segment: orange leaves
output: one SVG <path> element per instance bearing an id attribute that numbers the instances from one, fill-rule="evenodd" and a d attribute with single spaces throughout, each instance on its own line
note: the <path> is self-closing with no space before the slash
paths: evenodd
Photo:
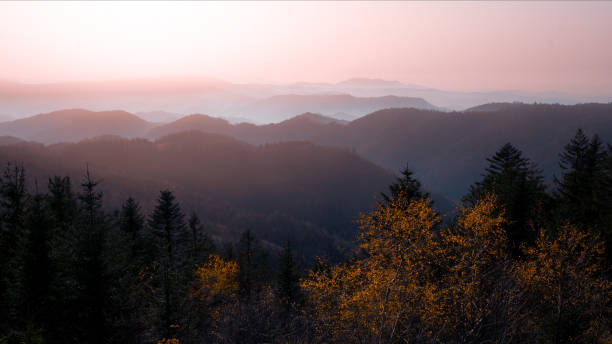
<path id="1" fill-rule="evenodd" d="M 238 273 L 238 263 L 224 260 L 217 255 L 210 255 L 207 263 L 202 266 L 197 268 L 195 272 L 197 284 L 193 294 L 200 298 L 233 297 L 238 289 L 238 283 L 237 279 Z"/>
<path id="2" fill-rule="evenodd" d="M 512 337 L 529 327 L 543 326 L 545 320 L 536 318 L 526 306 L 533 303 L 529 295 L 536 295 L 536 301 L 548 304 L 560 311 L 570 306 L 578 310 L 589 328 L 583 330 L 593 338 L 607 338 L 611 335 L 606 323 L 606 305 L 610 304 L 610 283 L 602 277 L 603 243 L 596 238 L 573 227 L 562 228 L 556 240 L 551 240 L 542 234 L 535 247 L 526 250 L 526 260 L 512 261 L 510 257 L 503 210 L 498 208 L 495 196 L 485 196 L 471 208 L 460 210 L 460 215 L 453 225 L 441 227 L 437 213 L 430 208 L 428 201 L 395 199 L 360 218 L 362 257 L 347 264 L 310 274 L 302 283 L 322 327 L 339 338 L 351 338 L 369 342 L 398 342 L 402 338 L 411 338 L 418 343 L 420 335 L 437 342 L 453 341 L 459 338 L 465 342 L 502 341 L 503 336 Z"/>

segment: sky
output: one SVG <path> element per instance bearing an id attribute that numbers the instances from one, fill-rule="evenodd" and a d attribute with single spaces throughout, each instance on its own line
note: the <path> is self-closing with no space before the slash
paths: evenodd
<path id="1" fill-rule="evenodd" d="M 555 91 L 591 94 L 612 94 L 612 2 L 494 2 L 477 2 L 210 2 L 0 2 L 0 79 L 37 83 L 170 76 L 207 76 L 234 82 L 283 83 L 304 81 L 313 82 L 335 82 L 354 77 L 379 78 L 451 90 L 500 90 Z"/>

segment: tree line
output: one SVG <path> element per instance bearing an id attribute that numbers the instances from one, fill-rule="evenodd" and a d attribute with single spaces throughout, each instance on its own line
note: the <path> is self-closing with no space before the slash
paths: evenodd
<path id="1" fill-rule="evenodd" d="M 144 215 L 138 201 L 129 197 L 116 212 L 104 212 L 97 181 L 87 169 L 77 191 L 69 177 L 51 177 L 45 187 L 37 185 L 33 192 L 27 191 L 25 170 L 17 164 L 8 164 L 0 181 L 0 343 L 310 343 L 483 343 L 605 343 L 611 341 L 612 282 L 610 278 L 612 215 L 612 147 L 578 130 L 559 157 L 562 172 L 550 187 L 544 184 L 540 170 L 509 142 L 491 156 L 480 181 L 472 185 L 456 214 L 442 216 L 408 168 L 379 200 L 372 211 L 359 215 L 357 245 L 341 264 L 332 264 L 321 256 L 309 267 L 296 258 L 297 248 L 288 241 L 282 251 L 270 250 L 247 229 L 237 242 L 220 242 L 210 237 L 195 214 L 186 216 L 171 191 L 161 190 L 154 211 Z"/>

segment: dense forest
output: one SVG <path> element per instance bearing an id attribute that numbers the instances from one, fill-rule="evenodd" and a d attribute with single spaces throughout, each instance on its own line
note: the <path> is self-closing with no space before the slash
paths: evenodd
<path id="1" fill-rule="evenodd" d="M 355 245 L 338 260 L 322 255 L 310 261 L 303 259 L 302 247 L 288 236 L 278 248 L 269 245 L 247 227 L 234 241 L 214 236 L 205 225 L 209 220 L 193 209 L 186 209 L 174 190 L 162 189 L 152 200 L 130 195 L 109 205 L 94 168 L 85 168 L 78 179 L 62 176 L 31 180 L 19 159 L 7 165 L 0 181 L 0 343 L 375 343 L 609 343 L 612 339 L 612 284 L 610 273 L 612 237 L 612 146 L 579 129 L 559 153 L 559 175 L 549 183 L 529 158 L 509 142 L 485 160 L 487 166 L 462 200 L 462 206 L 446 218 L 408 167 L 385 191 L 369 209 L 354 214 L 359 229 Z M 141 141 L 142 153 L 168 150 L 166 157 L 177 155 L 176 145 Z M 78 155 L 80 145 L 57 146 L 70 152 L 51 156 L 45 147 L 32 148 L 31 154 L 53 158 Z M 257 148 L 246 145 L 242 149 L 264 159 L 285 145 Z M 368 166 L 350 153 L 331 149 L 326 157 L 346 157 L 358 167 Z M 354 180 L 326 195 L 355 192 L 349 186 Z M 119 141 L 115 154 L 130 149 L 125 141 Z M 310 184 L 304 183 L 292 192 L 307 192 Z M 283 187 L 300 180 L 285 176 Z M 248 164 L 239 172 L 250 173 L 248 159 L 240 159 Z M 95 153 L 101 160 L 114 158 Z M 291 206 L 308 206 L 308 200 Z M 349 235 L 337 229 L 338 238 Z M 371 173 L 385 178 L 370 166 Z M 251 186 L 237 183 L 235 189 Z"/>

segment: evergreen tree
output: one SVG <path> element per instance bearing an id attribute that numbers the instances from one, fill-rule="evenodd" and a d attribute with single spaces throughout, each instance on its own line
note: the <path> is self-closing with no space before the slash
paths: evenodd
<path id="1" fill-rule="evenodd" d="M 110 245 L 113 252 L 112 257 L 113 291 L 111 298 L 113 305 L 112 322 L 115 341 L 126 343 L 137 343 L 147 341 L 146 334 L 153 322 L 148 307 L 151 303 L 149 299 L 149 291 L 150 262 L 154 256 L 153 252 L 149 248 L 144 231 L 145 219 L 141 212 L 140 204 L 130 196 L 123 204 L 118 214 L 117 231 L 112 233 Z"/>
<path id="2" fill-rule="evenodd" d="M 293 254 L 290 241 L 287 241 L 279 258 L 279 263 L 277 281 L 278 286 L 277 290 L 279 297 L 288 303 L 288 305 L 294 304 L 301 301 L 301 297 L 299 284 L 300 278 L 299 267 Z"/>
<path id="3" fill-rule="evenodd" d="M 384 202 L 380 205 L 388 205 L 392 203 L 397 204 L 394 200 L 402 200 L 400 206 L 404 208 L 408 207 L 410 201 L 424 198 L 429 199 L 429 193 L 422 191 L 421 184 L 417 179 L 413 177 L 413 172 L 406 166 L 401 172 L 401 176 L 397 180 L 397 181 L 389 186 L 389 195 L 381 193 Z"/>
<path id="4" fill-rule="evenodd" d="M 54 176 L 53 178 L 49 178 L 48 183 L 48 200 L 50 209 L 56 221 L 62 232 L 66 232 L 70 231 L 77 210 L 76 207 L 76 201 L 72 189 L 70 177 L 64 177 Z"/>
<path id="5" fill-rule="evenodd" d="M 532 244 L 536 237 L 537 229 L 543 221 L 543 209 L 546 198 L 545 187 L 542 181 L 541 172 L 533 167 L 528 158 L 523 157 L 522 152 L 509 143 L 505 143 L 492 157 L 486 159 L 489 164 L 481 181 L 476 183 L 470 187 L 470 193 L 463 199 L 467 206 L 472 206 L 485 196 L 489 194 L 495 194 L 498 204 L 502 206 L 509 224 L 504 226 L 514 253 L 519 255 L 521 243 Z"/>
<path id="6" fill-rule="evenodd" d="M 54 231 L 54 221 L 44 195 L 38 194 L 33 197 L 29 203 L 25 224 L 27 236 L 24 263 L 22 304 L 21 311 L 28 324 L 34 323 L 37 328 L 52 330 L 53 318 L 57 315 L 51 302 L 52 296 L 52 284 L 55 278 L 56 270 L 51 254 Z"/>
<path id="7" fill-rule="evenodd" d="M 259 291 L 268 277 L 267 253 L 261 248 L 258 241 L 249 229 L 242 234 L 238 243 L 237 254 L 237 260 L 239 267 L 239 273 L 238 277 L 240 294 L 247 298 Z"/>
<path id="8" fill-rule="evenodd" d="M 165 338 L 173 338 L 176 334 L 176 325 L 180 325 L 181 316 L 180 312 L 181 306 L 187 295 L 187 283 L 184 279 L 184 264 L 186 256 L 185 238 L 187 234 L 183 214 L 171 191 L 165 190 L 160 192 L 157 205 L 148 221 L 157 250 L 159 268 L 155 277 L 158 281 L 161 294 L 163 298 L 160 302 L 161 324 Z"/>
<path id="9" fill-rule="evenodd" d="M 94 181 L 88 168 L 81 184 L 82 190 L 78 196 L 80 209 L 78 223 L 76 258 L 76 279 L 78 290 L 75 314 L 80 314 L 78 322 L 81 326 L 80 340 L 91 343 L 102 343 L 107 341 L 109 333 L 108 323 L 105 314 L 107 310 L 107 302 L 109 295 L 110 284 L 106 259 L 108 223 L 106 216 L 102 211 L 102 192 L 97 191 L 98 181 Z"/>
<path id="10" fill-rule="evenodd" d="M 188 221 L 188 225 L 190 234 L 190 256 L 193 264 L 202 264 L 206 260 L 208 255 L 214 251 L 214 244 L 207 234 L 204 230 L 204 228 L 195 212 L 193 212 L 190 217 Z"/>
<path id="11" fill-rule="evenodd" d="M 54 311 L 50 320 L 50 324 L 47 334 L 49 341 L 54 342 L 62 341 L 66 338 L 76 338 L 75 332 L 79 323 L 79 312 L 78 297 L 80 293 L 76 275 L 78 267 L 75 257 L 78 245 L 78 234 L 76 227 L 78 213 L 75 195 L 72 191 L 70 178 L 56 176 L 48 179 L 46 202 L 46 206 L 50 213 L 52 219 L 53 235 L 51 239 L 51 256 L 55 272 L 51 288 L 51 307 Z"/>
<path id="12" fill-rule="evenodd" d="M 141 213 L 141 209 L 140 204 L 131 197 L 129 197 L 122 206 L 120 214 L 119 225 L 120 230 L 127 235 L 133 239 L 131 240 L 136 240 L 141 234 L 141 232 L 144 227 L 144 217 Z"/>
<path id="13" fill-rule="evenodd" d="M 127 254 L 131 267 L 138 270 L 145 262 L 152 258 L 154 254 L 151 249 L 147 244 L 147 238 L 144 232 L 145 222 L 145 218 L 142 212 L 140 204 L 130 196 L 124 203 L 119 214 L 119 228 L 121 235 L 125 240 L 124 245 L 128 245 L 128 250 Z"/>
<path id="14" fill-rule="evenodd" d="M 561 215 L 577 225 L 590 228 L 603 233 L 609 226 L 607 219 L 612 212 L 612 187 L 607 169 L 608 156 L 599 137 L 595 134 L 589 142 L 582 130 L 578 130 L 576 134 L 566 146 L 564 151 L 560 156 L 560 166 L 564 173 L 560 180 L 555 178 L 557 200 L 561 208 Z"/>
<path id="15" fill-rule="evenodd" d="M 8 333 L 10 329 L 17 328 L 19 296 L 21 289 L 24 241 L 24 217 L 26 209 L 27 195 L 25 188 L 25 173 L 23 167 L 8 163 L 0 180 L 0 310 L 0 333 Z"/>

